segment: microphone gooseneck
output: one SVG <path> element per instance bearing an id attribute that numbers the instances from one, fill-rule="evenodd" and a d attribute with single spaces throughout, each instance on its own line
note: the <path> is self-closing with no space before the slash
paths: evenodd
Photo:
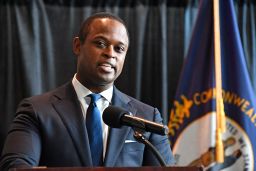
<path id="1" fill-rule="evenodd" d="M 149 147 L 149 148 L 156 157 L 161 165 L 162 167 L 166 167 L 167 166 L 165 162 L 156 148 L 143 136 L 144 135 L 138 132 L 139 131 L 134 131 L 134 138 L 139 142 L 145 144 L 145 146 Z"/>

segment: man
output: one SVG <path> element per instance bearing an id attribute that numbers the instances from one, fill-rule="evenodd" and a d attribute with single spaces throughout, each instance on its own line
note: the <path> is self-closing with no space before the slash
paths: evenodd
<path id="1" fill-rule="evenodd" d="M 112 105 L 118 106 L 124 108 L 137 116 L 156 122 L 162 123 L 161 116 L 157 109 L 143 103 L 122 93 L 113 85 L 115 80 L 121 73 L 129 44 L 128 31 L 121 19 L 109 13 L 97 13 L 87 19 L 82 25 L 79 33 L 79 37 L 75 37 L 73 41 L 73 51 L 77 58 L 77 72 L 73 78 L 72 81 L 50 92 L 25 99 L 21 102 L 17 111 L 16 116 L 7 137 L 3 151 L 0 166 L 0 170 L 5 170 L 15 167 L 19 168 L 36 166 L 57 167 L 70 167 L 75 166 L 84 167 L 100 166 L 115 167 L 130 166 L 134 167 L 139 166 L 153 166 L 160 164 L 150 150 L 142 144 L 135 141 L 133 137 L 133 130 L 129 127 L 123 126 L 121 129 L 109 128 L 103 123 L 101 117 L 97 124 L 91 129 L 90 125 L 96 117 L 91 117 L 94 110 L 101 114 L 107 106 Z M 172 154 L 167 136 L 162 136 L 150 133 L 145 133 L 145 137 L 158 149 L 167 164 L 170 165 L 174 163 Z M 94 99 L 92 94 L 98 94 L 99 100 L 92 102 Z M 95 134 L 90 132 L 95 130 L 99 128 Z"/>

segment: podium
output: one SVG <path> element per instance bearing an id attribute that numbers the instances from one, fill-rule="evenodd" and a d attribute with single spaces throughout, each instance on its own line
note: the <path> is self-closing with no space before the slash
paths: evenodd
<path id="1" fill-rule="evenodd" d="M 55 168 L 37 167 L 39 168 L 21 169 L 13 169 L 10 171 L 202 171 L 203 169 L 199 167 L 97 167 L 93 168 L 89 167 L 65 167 Z"/>

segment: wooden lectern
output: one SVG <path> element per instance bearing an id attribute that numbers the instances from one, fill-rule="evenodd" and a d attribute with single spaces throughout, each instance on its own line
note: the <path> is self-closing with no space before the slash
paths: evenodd
<path id="1" fill-rule="evenodd" d="M 98 167 L 94 168 L 86 167 L 67 167 L 55 168 L 51 168 L 37 167 L 39 168 L 21 169 L 13 169 L 10 171 L 202 171 L 202 168 L 196 167 Z"/>

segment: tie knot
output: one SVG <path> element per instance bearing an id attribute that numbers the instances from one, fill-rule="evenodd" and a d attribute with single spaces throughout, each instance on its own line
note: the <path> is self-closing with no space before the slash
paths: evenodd
<path id="1" fill-rule="evenodd" d="M 91 98 L 91 102 L 95 103 L 95 102 L 101 98 L 101 95 L 99 94 L 90 94 L 89 97 Z"/>

